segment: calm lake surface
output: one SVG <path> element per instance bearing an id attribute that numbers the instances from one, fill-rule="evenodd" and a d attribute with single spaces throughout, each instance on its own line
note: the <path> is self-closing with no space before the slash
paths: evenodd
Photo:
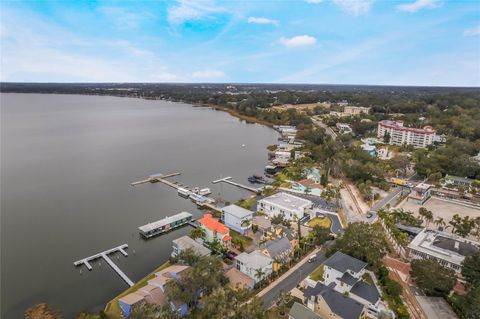
<path id="1" fill-rule="evenodd" d="M 191 231 L 188 226 L 145 242 L 139 235 L 136 227 L 183 210 L 192 212 L 197 218 L 201 213 L 191 202 L 178 196 L 174 190 L 160 183 L 131 187 L 130 182 L 143 179 L 150 174 L 178 172 L 183 174 L 173 179 L 191 186 L 210 187 L 213 191 L 212 197 L 233 201 L 251 194 L 227 184 L 211 184 L 212 180 L 227 176 L 246 184 L 248 175 L 262 172 L 267 158 L 266 146 L 276 142 L 278 135 L 271 129 L 255 124 L 247 124 L 225 113 L 186 104 L 128 98 L 69 95 L 1 94 L 1 318 L 21 318 L 25 309 L 38 302 L 47 302 L 60 309 L 66 318 L 72 318 L 81 310 L 103 310 L 104 304 L 128 286 L 104 261 L 93 263 L 93 271 L 73 267 L 74 261 L 125 243 L 129 244 L 128 257 L 110 255 L 119 267 L 135 282 L 168 259 L 172 240 Z"/>

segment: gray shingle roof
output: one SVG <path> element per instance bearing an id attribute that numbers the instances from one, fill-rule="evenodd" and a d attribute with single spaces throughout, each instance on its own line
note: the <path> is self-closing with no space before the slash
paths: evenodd
<path id="1" fill-rule="evenodd" d="M 297 302 L 295 302 L 289 312 L 289 316 L 294 319 L 322 319 L 322 317 L 303 305 Z"/>
<path id="2" fill-rule="evenodd" d="M 338 271 L 343 273 L 349 270 L 356 272 L 359 272 L 367 266 L 367 263 L 345 254 L 339 251 L 338 251 L 323 263 L 325 265 Z"/>
<path id="3" fill-rule="evenodd" d="M 331 311 L 339 316 L 344 319 L 358 319 L 362 314 L 364 307 L 362 304 L 336 291 L 335 290 L 320 283 L 316 283 L 318 284 L 314 287 L 307 287 L 304 292 L 304 296 L 308 298 L 312 296 L 318 296 L 318 298 L 322 298 L 329 307 Z"/>
<path id="4" fill-rule="evenodd" d="M 254 269 L 262 269 L 267 266 L 270 265 L 273 261 L 271 258 L 264 255 L 259 251 L 257 250 L 252 251 L 254 252 L 248 253 L 244 252 L 234 258 L 247 266 Z"/>
<path id="5" fill-rule="evenodd" d="M 359 279 L 356 278 L 351 275 L 347 272 L 345 272 L 341 278 L 338 278 L 341 282 L 345 283 L 350 286 L 353 286 Z"/>
<path id="6" fill-rule="evenodd" d="M 239 219 L 245 218 L 245 217 L 253 215 L 253 212 L 251 211 L 236 205 L 233 204 L 222 208 L 222 211 L 227 214 L 232 215 L 238 218 Z"/>
<path id="7" fill-rule="evenodd" d="M 358 281 L 352 288 L 350 292 L 351 293 L 356 295 L 368 301 L 373 304 L 377 302 L 380 297 L 380 295 L 377 289 L 374 285 L 371 285 L 363 281 Z"/>
<path id="8" fill-rule="evenodd" d="M 265 244 L 265 248 L 268 252 L 271 257 L 274 258 L 283 254 L 291 250 L 292 250 L 292 246 L 290 242 L 287 238 L 283 238 L 274 240 L 270 240 Z"/>

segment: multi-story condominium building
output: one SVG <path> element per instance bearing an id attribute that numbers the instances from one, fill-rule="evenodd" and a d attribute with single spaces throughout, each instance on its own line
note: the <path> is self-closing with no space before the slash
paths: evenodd
<path id="1" fill-rule="evenodd" d="M 409 250 L 409 256 L 413 259 L 433 259 L 438 261 L 442 265 L 450 268 L 459 273 L 461 270 L 461 266 L 466 256 L 472 256 L 480 250 L 480 243 L 449 233 L 432 230 L 424 229 L 416 236 L 408 246 Z"/>
<path id="2" fill-rule="evenodd" d="M 343 114 L 344 113 L 351 115 L 357 115 L 363 113 L 368 114 L 370 110 L 370 108 L 368 107 L 347 106 L 346 107 L 345 105 Z"/>
<path id="3" fill-rule="evenodd" d="M 403 125 L 403 121 L 399 121 L 383 120 L 378 123 L 377 138 L 383 138 L 386 134 L 390 135 L 389 144 L 400 145 L 412 145 L 417 148 L 424 148 L 433 143 L 436 135 L 436 131 L 430 126 L 426 126 L 422 129 L 405 127 Z"/>
<path id="4" fill-rule="evenodd" d="M 262 199 L 258 201 L 257 207 L 257 211 L 263 212 L 269 216 L 272 217 L 279 215 L 283 216 L 286 220 L 299 219 L 304 217 L 306 210 L 312 208 L 313 202 L 309 200 L 292 195 L 284 192 L 281 192 Z"/>

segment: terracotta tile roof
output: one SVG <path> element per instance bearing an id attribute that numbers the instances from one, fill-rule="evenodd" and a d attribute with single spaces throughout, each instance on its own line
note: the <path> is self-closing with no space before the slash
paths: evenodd
<path id="1" fill-rule="evenodd" d="M 224 225 L 217 220 L 213 218 L 211 214 L 205 214 L 202 218 L 198 220 L 199 223 L 211 231 L 218 232 L 216 233 L 223 234 L 228 234 L 229 232 L 229 228 Z"/>
<path id="2" fill-rule="evenodd" d="M 144 297 L 138 294 L 134 293 L 131 293 L 125 296 L 118 300 L 126 304 L 131 305 L 132 305 L 144 300 Z"/>
<path id="3" fill-rule="evenodd" d="M 230 236 L 224 236 L 222 240 L 224 241 L 228 241 L 232 239 L 232 237 Z"/>
<path id="4" fill-rule="evenodd" d="M 224 274 L 229 279 L 230 285 L 234 288 L 252 288 L 254 285 L 254 280 L 247 275 L 241 272 L 235 268 L 232 268 Z"/>

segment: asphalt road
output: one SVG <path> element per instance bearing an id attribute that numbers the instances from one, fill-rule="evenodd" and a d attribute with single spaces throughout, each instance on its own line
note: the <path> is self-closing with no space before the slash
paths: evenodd
<path id="1" fill-rule="evenodd" d="M 264 307 L 268 309 L 273 306 L 281 291 L 289 291 L 296 287 L 300 282 L 309 276 L 311 272 L 312 272 L 327 259 L 325 255 L 326 250 L 334 243 L 333 242 L 326 243 L 319 253 L 317 253 L 317 258 L 314 262 L 310 263 L 307 262 L 301 266 L 295 271 L 285 278 L 280 282 L 273 288 L 260 298 L 264 301 Z"/>

